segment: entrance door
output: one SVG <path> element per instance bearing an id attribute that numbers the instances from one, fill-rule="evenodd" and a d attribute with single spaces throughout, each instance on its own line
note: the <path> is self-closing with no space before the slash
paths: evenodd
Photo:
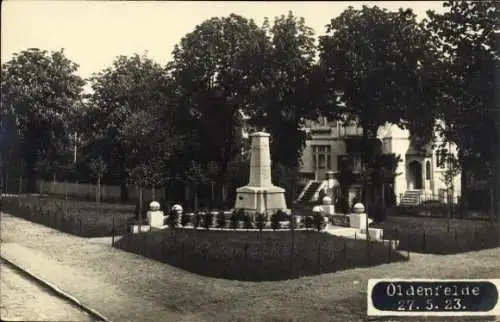
<path id="1" fill-rule="evenodd" d="M 407 187 L 411 190 L 418 190 L 423 189 L 422 167 L 421 163 L 417 161 L 412 161 L 409 165 L 409 187 Z"/>

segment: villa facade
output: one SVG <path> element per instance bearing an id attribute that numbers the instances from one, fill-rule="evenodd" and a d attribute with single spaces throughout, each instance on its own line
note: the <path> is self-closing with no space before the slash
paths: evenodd
<path id="1" fill-rule="evenodd" d="M 401 161 L 398 165 L 395 178 L 385 183 L 383 189 L 386 195 L 392 195 L 395 204 L 414 204 L 425 199 L 440 200 L 446 203 L 451 195 L 456 199 L 460 194 L 460 175 L 455 176 L 451 190 L 446 184 L 443 176 L 449 165 L 442 161 L 438 148 L 427 147 L 424 152 L 416 150 L 413 146 L 409 131 L 405 130 L 394 124 L 388 124 L 378 129 L 377 137 L 381 143 L 383 154 L 391 154 L 400 155 Z M 328 122 L 325 117 L 316 122 L 310 121 L 306 123 L 305 132 L 309 135 L 302 156 L 302 165 L 300 170 L 305 187 L 299 196 L 299 200 L 313 201 L 317 200 L 321 190 L 329 187 L 328 176 L 333 177 L 338 173 L 340 162 L 350 162 L 354 173 L 359 173 L 361 169 L 361 159 L 359 153 L 351 152 L 347 143 L 349 138 L 362 136 L 362 130 L 354 123 L 345 125 L 340 121 Z M 349 194 L 349 199 L 352 200 L 360 194 L 361 184 L 352 184 Z M 456 153 L 456 146 L 448 145 L 448 153 Z M 439 142 L 435 142 L 435 147 L 439 146 Z"/>

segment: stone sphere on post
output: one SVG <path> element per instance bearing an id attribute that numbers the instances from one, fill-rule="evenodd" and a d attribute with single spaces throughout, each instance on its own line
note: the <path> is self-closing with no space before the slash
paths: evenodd
<path id="1" fill-rule="evenodd" d="M 152 211 L 158 211 L 160 210 L 160 206 L 159 202 L 155 201 L 152 201 L 149 205 L 149 210 Z"/>
<path id="2" fill-rule="evenodd" d="M 329 196 L 325 196 L 322 200 L 323 205 L 331 205 L 332 201 L 332 200 Z"/>
<path id="3" fill-rule="evenodd" d="M 181 214 L 183 211 L 183 209 L 181 205 L 177 204 L 176 204 L 172 206 L 171 210 L 177 212 L 179 214 Z"/>
<path id="4" fill-rule="evenodd" d="M 360 214 L 365 212 L 365 206 L 361 203 L 356 203 L 353 207 L 353 212 L 357 214 Z"/>

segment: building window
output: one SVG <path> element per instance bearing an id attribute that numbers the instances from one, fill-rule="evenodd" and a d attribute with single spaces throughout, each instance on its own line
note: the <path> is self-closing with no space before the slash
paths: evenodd
<path id="1" fill-rule="evenodd" d="M 314 169 L 323 169 L 330 170 L 331 168 L 331 149 L 330 145 L 315 145 L 312 147 L 313 153 L 313 163 Z"/>
<path id="2" fill-rule="evenodd" d="M 348 154 L 350 155 L 339 155 L 338 158 L 338 169 L 340 170 L 341 168 L 346 169 L 350 169 L 353 171 L 361 172 L 362 166 L 361 159 L 360 155 L 352 154 Z"/>
<path id="3" fill-rule="evenodd" d="M 426 164 L 426 180 L 430 180 L 431 178 L 431 165 L 430 161 L 427 161 Z"/>

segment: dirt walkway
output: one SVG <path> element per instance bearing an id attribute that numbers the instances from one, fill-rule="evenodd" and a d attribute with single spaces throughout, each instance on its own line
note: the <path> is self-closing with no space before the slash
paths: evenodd
<path id="1" fill-rule="evenodd" d="M 112 248 L 104 239 L 94 241 L 65 234 L 3 213 L 1 219 L 1 234 L 3 241 L 1 254 L 30 267 L 59 287 L 114 321 L 301 321 L 366 321 L 366 283 L 369 278 L 399 277 L 430 278 L 490 278 L 500 276 L 500 249 L 487 250 L 479 252 L 449 256 L 414 255 L 408 263 L 389 264 L 279 282 L 266 282 L 258 283 L 231 281 L 204 277 L 189 273 L 171 266 Z"/>
<path id="2" fill-rule="evenodd" d="M 4 321 L 94 321 L 89 315 L 62 299 L 52 294 L 46 289 L 42 287 L 35 282 L 22 275 L 18 272 L 4 263 L 0 263 L 1 285 L 0 318 Z"/>

